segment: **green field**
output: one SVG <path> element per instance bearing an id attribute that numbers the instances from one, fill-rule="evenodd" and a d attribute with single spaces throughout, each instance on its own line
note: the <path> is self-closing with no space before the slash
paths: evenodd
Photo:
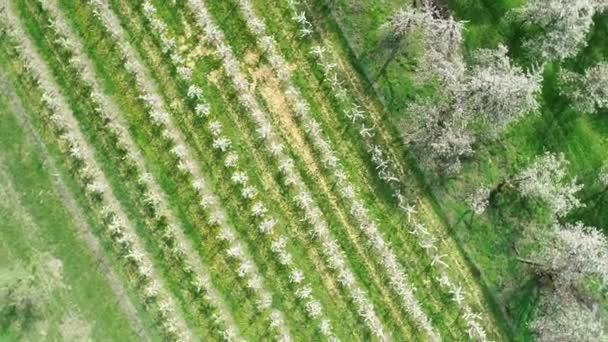
<path id="1" fill-rule="evenodd" d="M 603 163 L 608 142 L 608 126 L 603 117 L 577 114 L 554 91 L 559 65 L 546 65 L 542 113 L 517 124 L 506 133 L 505 143 L 486 145 L 476 157 L 465 162 L 462 174 L 439 184 L 426 176 L 401 140 L 398 129 L 405 105 L 417 94 L 430 91 L 411 82 L 412 63 L 404 56 L 381 70 L 385 56 L 379 51 L 379 28 L 404 1 L 244 0 L 134 1 L 0 0 L 0 218 L 0 340 L 194 340 L 396 341 L 461 340 L 530 341 L 528 324 L 539 294 L 533 278 L 517 261 L 511 247 L 520 232 L 508 213 L 525 210 L 532 216 L 538 209 L 515 199 L 503 209 L 472 218 L 462 200 L 477 184 L 491 185 L 519 170 L 544 151 L 564 152 L 574 174 L 586 185 L 581 195 L 588 206 L 571 215 L 589 224 L 607 228 L 606 211 L 593 201 L 595 172 Z M 525 56 L 517 54 L 517 31 L 501 18 L 521 1 L 450 1 L 449 6 L 458 19 L 467 20 L 466 52 L 503 43 L 513 47 L 513 59 L 526 64 Z M 588 48 L 566 66 L 580 71 L 608 54 L 608 17 L 599 17 Z M 26 310 L 16 310 L 13 288 L 22 278 L 32 280 L 25 293 Z M 310 21 L 311 35 L 303 37 L 295 15 L 304 12 Z M 357 123 L 346 115 L 353 106 L 363 109 L 367 116 Z M 379 172 L 377 150 L 381 150 L 392 179 Z M 416 213 L 404 211 L 404 203 L 415 206 Z M 471 334 L 471 321 L 484 336 Z M 429 234 L 414 233 L 423 225 Z"/>

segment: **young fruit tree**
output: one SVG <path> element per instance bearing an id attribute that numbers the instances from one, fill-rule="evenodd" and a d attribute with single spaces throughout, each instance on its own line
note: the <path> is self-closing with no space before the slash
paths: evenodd
<path id="1" fill-rule="evenodd" d="M 595 113 L 599 110 L 608 110 L 608 62 L 601 62 L 594 66 L 587 69 L 583 75 L 570 71 L 564 71 L 560 76 L 561 80 L 560 93 L 569 99 L 576 110 L 585 113 Z"/>
<path id="2" fill-rule="evenodd" d="M 593 18 L 595 14 L 605 11 L 608 7 L 606 0 L 529 0 L 523 7 L 516 9 L 515 13 L 527 26 L 541 31 L 540 36 L 526 40 L 523 45 L 534 55 L 544 60 L 561 60 L 575 56 L 580 48 L 586 46 L 586 38 L 593 24 Z"/>

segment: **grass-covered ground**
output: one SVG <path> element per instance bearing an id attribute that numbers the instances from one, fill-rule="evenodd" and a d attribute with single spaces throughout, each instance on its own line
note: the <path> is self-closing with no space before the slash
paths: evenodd
<path id="1" fill-rule="evenodd" d="M 493 208 L 481 217 L 473 218 L 464 202 L 466 196 L 480 186 L 492 186 L 526 166 L 536 156 L 545 152 L 562 152 L 570 163 L 568 171 L 586 186 L 578 195 L 587 206 L 568 216 L 567 221 L 581 220 L 587 224 L 606 230 L 608 219 L 605 202 L 598 201 L 597 193 L 601 191 L 596 179 L 598 170 L 607 158 L 608 124 L 604 113 L 593 115 L 577 112 L 570 108 L 568 102 L 559 95 L 557 81 L 560 69 L 565 68 L 579 72 L 600 61 L 604 61 L 608 55 L 608 15 L 595 17 L 595 24 L 588 38 L 588 47 L 582 49 L 578 55 L 560 65 L 545 65 L 541 112 L 511 127 L 499 140 L 481 148 L 473 159 L 466 161 L 462 174 L 438 183 L 435 178 L 419 177 L 428 186 L 436 205 L 437 212 L 444 217 L 454 236 L 469 256 L 471 261 L 480 272 L 512 335 L 514 340 L 528 340 L 530 336 L 527 326 L 538 292 L 532 276 L 516 261 L 513 246 L 519 235 L 518 225 L 536 212 L 537 208 L 511 196 L 502 200 L 500 209 Z M 403 109 L 413 97 L 428 91 L 411 81 L 416 63 L 404 52 L 384 69 L 387 54 L 381 43 L 380 26 L 404 3 L 395 1 L 316 1 L 315 9 L 320 16 L 331 14 L 334 20 L 331 24 L 340 29 L 342 46 L 350 53 L 351 61 L 384 101 L 390 124 L 397 127 L 405 114 Z M 530 67 L 529 59 L 519 46 L 526 34 L 516 22 L 509 20 L 508 11 L 522 4 L 522 1 L 469 1 L 451 0 L 441 3 L 459 20 L 465 21 L 465 56 L 480 48 L 495 48 L 499 43 L 509 47 L 510 57 L 523 66 Z M 408 165 L 416 170 L 415 158 Z"/>

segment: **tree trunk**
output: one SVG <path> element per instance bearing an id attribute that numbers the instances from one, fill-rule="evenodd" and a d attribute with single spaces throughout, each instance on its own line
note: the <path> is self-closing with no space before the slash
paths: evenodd
<path id="1" fill-rule="evenodd" d="M 504 188 L 510 187 L 511 185 L 510 178 L 506 178 L 501 182 L 493 189 L 491 191 L 488 198 L 490 206 L 494 207 L 496 203 L 496 197 L 506 189 Z"/>
<path id="2" fill-rule="evenodd" d="M 393 46 L 389 55 L 387 59 L 379 70 L 374 78 L 374 82 L 379 76 L 384 74 L 389 65 L 395 58 L 396 57 L 399 50 L 402 38 L 398 38 L 393 42 Z"/>
<path id="3" fill-rule="evenodd" d="M 517 261 L 534 266 L 539 267 L 543 267 L 544 265 L 534 261 L 517 256 L 516 259 Z"/>

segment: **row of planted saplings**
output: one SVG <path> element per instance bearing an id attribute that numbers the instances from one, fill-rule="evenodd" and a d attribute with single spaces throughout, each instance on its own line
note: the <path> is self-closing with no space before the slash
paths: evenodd
<path id="1" fill-rule="evenodd" d="M 189 340 L 190 334 L 176 308 L 173 300 L 155 271 L 149 258 L 136 235 L 131 224 L 111 190 L 110 185 L 94 157 L 91 149 L 79 129 L 78 124 L 52 76 L 19 22 L 18 16 L 11 7 L 5 6 L 0 13 L 4 13 L 2 19 L 8 28 L 15 47 L 24 64 L 24 68 L 42 94 L 41 102 L 50 113 L 48 118 L 60 143 L 61 148 L 68 157 L 70 166 L 109 234 L 117 251 L 127 260 L 133 273 L 131 278 L 137 285 L 148 309 L 155 307 L 162 328 L 167 337 L 173 340 Z"/>
<path id="2" fill-rule="evenodd" d="M 218 239 L 225 241 L 226 254 L 238 264 L 237 275 L 244 280 L 246 285 L 257 297 L 257 306 L 259 311 L 268 311 L 270 319 L 270 327 L 277 332 L 278 336 L 285 338 L 289 335 L 280 311 L 272 308 L 272 296 L 263 286 L 263 279 L 250 256 L 246 252 L 242 244 L 233 230 L 228 224 L 221 205 L 216 197 L 210 190 L 183 137 L 177 128 L 172 123 L 170 114 L 164 111 L 161 97 L 157 94 L 151 81 L 147 78 L 142 63 L 136 58 L 136 54 L 124 37 L 124 33 L 114 24 L 117 20 L 108 7 L 97 4 L 96 8 L 106 28 L 121 48 L 128 65 L 127 70 L 134 76 L 144 104 L 148 111 L 148 115 L 152 123 L 161 129 L 161 134 L 170 146 L 169 152 L 175 156 L 177 169 L 190 180 L 189 184 L 199 197 L 199 207 L 202 211 L 207 213 L 207 223 L 219 228 Z M 221 150 L 227 148 L 227 141 L 221 137 L 217 137 L 214 143 L 214 147 Z M 246 197 L 254 197 L 255 193 L 248 191 L 241 193 Z M 199 92 L 194 88 L 191 95 L 194 96 Z M 205 111 L 204 107 L 198 110 Z"/>
<path id="3" fill-rule="evenodd" d="M 291 73 L 287 63 L 276 46 L 275 39 L 267 34 L 263 20 L 258 17 L 250 0 L 239 0 L 239 4 L 244 17 L 249 28 L 257 38 L 259 45 L 266 55 L 269 62 L 277 77 L 281 82 L 285 93 L 295 113 L 302 123 L 305 131 L 320 155 L 322 164 L 329 173 L 333 175 L 341 198 L 348 203 L 349 212 L 357 222 L 357 227 L 369 240 L 376 256 L 389 277 L 390 284 L 401 299 L 401 304 L 410 315 L 419 328 L 423 330 L 432 340 L 438 340 L 438 336 L 414 295 L 403 267 L 399 262 L 377 227 L 377 222 L 371 218 L 363 202 L 359 197 L 357 188 L 348 178 L 346 173 L 330 143 L 323 133 L 321 124 L 312 116 L 309 104 L 293 81 Z"/>
<path id="4" fill-rule="evenodd" d="M 225 41 L 223 33 L 217 26 L 203 3 L 197 0 L 191 0 L 187 3 L 195 17 L 197 25 L 201 28 L 209 41 L 218 53 L 224 69 L 236 90 L 239 101 L 251 116 L 258 134 L 262 139 L 267 150 L 276 162 L 279 173 L 283 176 L 283 184 L 290 188 L 292 193 L 292 199 L 303 212 L 304 219 L 311 229 L 311 235 L 319 239 L 326 261 L 331 268 L 337 272 L 339 282 L 346 290 L 358 308 L 357 312 L 374 334 L 381 338 L 387 337 L 382 324 L 375 313 L 373 306 L 365 293 L 356 282 L 354 275 L 347 262 L 343 252 L 329 231 L 320 209 L 312 199 L 310 192 L 295 167 L 294 161 L 284 150 L 284 146 L 252 92 L 249 83 L 240 71 L 239 65 L 230 47 Z"/>
<path id="5" fill-rule="evenodd" d="M 448 270 L 448 264 L 441 259 L 445 257 L 438 246 L 438 239 L 415 218 L 415 207 L 408 203 L 393 164 L 381 143 L 374 142 L 374 138 L 379 137 L 373 124 L 368 122 L 370 116 L 357 102 L 352 94 L 346 87 L 344 81 L 345 77 L 338 68 L 338 63 L 330 57 L 326 47 L 322 45 L 313 45 L 310 49 L 310 54 L 313 58 L 313 63 L 322 70 L 324 83 L 328 86 L 334 97 L 347 108 L 343 113 L 346 118 L 345 122 L 350 122 L 358 131 L 376 169 L 378 178 L 390 186 L 394 193 L 399 208 L 413 228 L 411 232 L 418 240 L 420 245 L 431 258 L 431 266 L 437 270 L 440 275 L 438 281 L 440 286 L 447 289 L 452 295 L 454 300 L 462 312 L 468 328 L 467 332 L 470 338 L 475 338 L 479 340 L 487 340 L 486 333 L 480 322 L 484 318 L 479 314 L 474 312 L 464 299 L 464 292 L 459 284 L 451 280 Z M 309 32 L 314 29 L 314 25 L 307 18 L 299 3 L 293 0 L 287 0 L 289 7 L 295 15 L 291 18 L 301 27 L 301 32 Z M 314 34 L 301 35 L 303 39 L 312 39 Z"/>
<path id="6" fill-rule="evenodd" d="M 227 172 L 231 173 L 230 179 L 234 186 L 240 189 L 241 196 L 250 206 L 251 215 L 256 219 L 259 232 L 271 242 L 271 250 L 281 265 L 289 269 L 289 282 L 295 286 L 294 295 L 304 303 L 304 308 L 310 320 L 319 319 L 320 332 L 327 338 L 332 338 L 331 323 L 326 319 L 322 319 L 322 307 L 320 302 L 314 298 L 311 287 L 304 282 L 304 274 L 294 264 L 293 258 L 287 249 L 289 238 L 282 234 L 274 233 L 274 228 L 277 222 L 273 214 L 269 212 L 266 205 L 256 195 L 259 191 L 255 186 L 250 184 L 247 174 L 238 166 L 240 158 L 238 152 L 232 148 L 232 141 L 222 134 L 222 126 L 219 121 L 213 119 L 215 114 L 210 110 L 210 106 L 204 101 L 202 90 L 191 78 L 192 71 L 187 67 L 185 58 L 180 52 L 175 39 L 169 35 L 166 25 L 156 15 L 156 8 L 147 0 L 143 5 L 144 14 L 159 38 L 161 49 L 164 53 L 169 55 L 173 66 L 187 90 L 187 95 L 190 99 L 197 116 L 207 121 L 207 125 L 203 125 L 213 138 L 212 147 L 224 157 L 224 166 Z"/>

